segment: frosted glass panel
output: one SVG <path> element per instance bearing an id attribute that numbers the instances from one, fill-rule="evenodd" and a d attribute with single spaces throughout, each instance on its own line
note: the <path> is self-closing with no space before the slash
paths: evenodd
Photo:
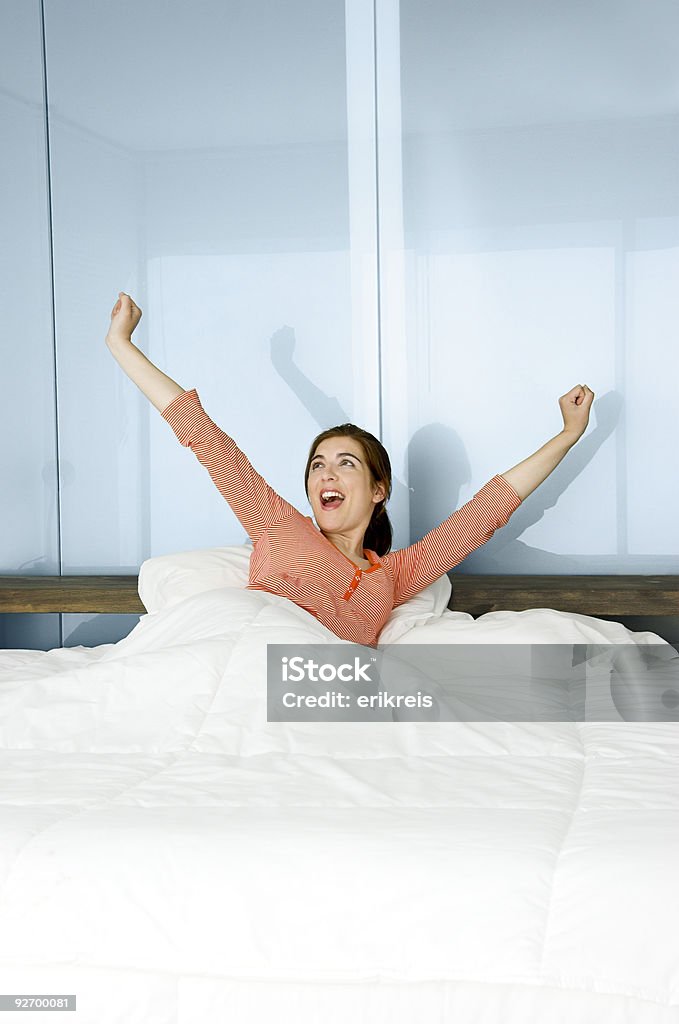
<path id="1" fill-rule="evenodd" d="M 384 394 L 384 405 L 403 404 L 410 436 L 402 458 L 409 476 L 411 538 L 416 539 L 492 477 L 524 459 L 562 428 L 557 398 L 576 383 L 588 383 L 597 394 L 587 433 L 498 535 L 464 562 L 461 572 L 679 572 L 679 536 L 671 514 L 679 499 L 679 460 L 676 444 L 679 297 L 679 6 L 636 2 L 579 5 L 485 2 L 403 2 L 400 7 L 403 251 L 406 337 L 404 370 Z M 395 259 L 396 245 L 384 244 L 382 263 Z"/>
<path id="2" fill-rule="evenodd" d="M 4 383 L 0 413 L 3 443 L 0 449 L 0 478 L 3 482 L 0 510 L 0 571 L 5 573 L 50 574 L 58 571 L 58 505 L 55 436 L 54 378 L 44 113 L 39 3 L 11 0 L 0 5 L 0 275 L 0 307 L 2 311 L 2 366 Z"/>
<path id="3" fill-rule="evenodd" d="M 3 383 L 0 421 L 3 443 L 0 449 L 0 573 L 48 575 L 58 572 L 58 489 L 50 263 L 40 10 L 39 0 L 5 0 L 0 7 L 0 268 L 0 307 L 2 311 L 2 338 L 0 342 Z M 50 648 L 59 644 L 59 621 L 56 615 L 0 615 L 0 648 Z"/>
<path id="4" fill-rule="evenodd" d="M 131 292 L 145 312 L 134 339 L 152 360 L 186 389 L 196 387 L 210 416 L 237 440 L 256 466 L 286 498 L 306 508 L 301 478 L 310 441 L 321 428 L 350 417 L 376 427 L 376 341 L 369 315 L 371 282 L 356 281 L 356 267 L 365 255 L 353 226 L 361 217 L 374 224 L 372 201 L 349 193 L 349 123 L 363 113 L 349 109 L 344 3 L 301 0 L 292 3 L 156 0 L 139 4 L 84 0 L 52 0 L 46 25 L 53 160 L 55 259 L 62 466 L 64 571 L 133 571 L 148 555 L 240 541 L 244 532 L 203 469 L 120 370 L 103 344 L 109 313 L 119 290 Z M 352 158 L 371 152 L 370 132 L 357 138 Z M 108 43 L 120 37 L 121 26 L 133 26 L 122 46 Z"/>
<path id="5" fill-rule="evenodd" d="M 676 551 L 678 533 L 676 503 L 677 471 L 677 415 L 679 411 L 679 347 L 677 343 L 677 325 L 679 321 L 679 217 L 673 224 L 646 224 L 648 248 L 626 254 L 627 308 L 630 343 L 628 371 L 630 401 L 628 408 L 629 473 L 628 480 L 630 492 L 639 497 L 630 504 L 628 525 L 630 552 L 634 554 L 650 553 L 659 555 Z M 672 234 L 674 243 L 661 247 L 665 232 Z M 674 428 L 668 425 L 669 410 L 674 410 Z M 653 414 L 656 408 L 665 411 L 658 415 Z"/>
<path id="6" fill-rule="evenodd" d="M 91 647 L 103 644 L 112 644 L 128 635 L 134 627 L 138 624 L 140 617 L 132 615 L 102 614 L 89 615 L 71 613 L 62 615 L 63 647 L 74 647 L 78 646 Z"/>
<path id="7" fill-rule="evenodd" d="M 249 254 L 226 256 L 172 256 L 152 261 L 149 278 L 149 308 L 153 312 L 150 354 L 155 363 L 171 363 L 186 388 L 196 386 L 205 409 L 222 428 L 232 434 L 266 480 L 306 515 L 311 514 L 302 483 L 308 445 L 321 426 L 347 421 L 354 406 L 352 365 L 345 352 L 350 332 L 346 251 L 331 252 Z M 153 417 L 150 436 L 151 552 L 180 551 L 190 537 L 192 548 L 245 541 L 245 531 L 193 455 L 176 443 L 168 444 L 169 426 L 159 417 Z M 261 305 L 254 300 L 258 293 L 267 297 Z M 201 339 L 187 346 L 191 334 Z"/>

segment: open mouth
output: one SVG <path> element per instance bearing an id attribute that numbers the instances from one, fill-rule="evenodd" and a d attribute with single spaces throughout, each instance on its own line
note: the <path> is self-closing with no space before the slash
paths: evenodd
<path id="1" fill-rule="evenodd" d="M 328 490 L 322 492 L 320 496 L 322 506 L 324 510 L 330 510 L 338 508 L 342 503 L 345 497 L 340 492 Z"/>

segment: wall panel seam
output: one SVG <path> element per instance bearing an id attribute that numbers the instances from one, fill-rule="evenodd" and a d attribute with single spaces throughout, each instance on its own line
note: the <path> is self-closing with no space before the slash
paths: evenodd
<path id="1" fill-rule="evenodd" d="M 376 308 L 378 387 L 378 416 L 379 438 L 384 438 L 383 403 L 383 369 L 382 336 L 381 283 L 381 240 L 380 217 L 380 195 L 378 101 L 378 74 L 377 65 L 378 55 L 377 32 L 377 0 L 373 0 L 373 89 L 374 135 L 375 213 L 376 289 Z"/>
<path id="2" fill-rule="evenodd" d="M 55 447 L 56 515 L 58 574 L 63 575 L 62 536 L 61 480 L 58 387 L 58 367 L 56 337 L 55 272 L 51 160 L 48 79 L 44 0 L 39 0 L 41 40 L 41 51 L 43 82 L 43 107 L 44 117 L 47 208 L 48 253 L 49 263 L 51 299 L 52 347 Z M 63 616 L 59 614 L 59 646 L 63 648 Z"/>

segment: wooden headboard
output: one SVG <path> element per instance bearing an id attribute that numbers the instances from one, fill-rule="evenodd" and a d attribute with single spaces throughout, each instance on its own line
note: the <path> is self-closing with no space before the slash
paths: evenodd
<path id="1" fill-rule="evenodd" d="M 679 616 L 679 575 L 579 575 L 565 576 L 469 575 L 453 572 L 451 576 L 453 587 L 449 606 L 452 610 L 467 612 L 475 616 L 491 611 L 505 610 L 520 611 L 532 608 L 549 608 L 594 616 L 624 617 L 629 616 Z M 145 610 L 137 593 L 138 576 L 79 575 L 75 576 L 0 576 L 0 613 L 54 612 L 144 614 Z"/>
<path id="2" fill-rule="evenodd" d="M 452 573 L 453 589 L 449 607 L 454 610 L 465 611 L 475 616 L 491 611 L 507 610 L 520 611 L 532 608 L 549 608 L 594 616 L 624 617 L 629 616 L 679 616 L 679 575 L 562 575 L 514 576 L 468 575 Z"/>

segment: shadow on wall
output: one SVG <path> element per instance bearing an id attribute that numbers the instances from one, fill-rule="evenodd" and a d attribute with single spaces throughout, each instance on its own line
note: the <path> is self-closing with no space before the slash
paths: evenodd
<path id="1" fill-rule="evenodd" d="M 524 531 L 542 518 L 546 511 L 556 506 L 559 499 L 576 477 L 581 473 L 616 427 L 622 411 L 622 397 L 616 392 L 610 391 L 595 401 L 596 427 L 574 447 L 550 475 L 520 506 L 503 529 L 489 540 L 483 547 L 483 562 L 486 572 L 496 567 L 498 572 L 513 574 L 577 574 L 583 571 L 577 561 L 568 557 L 531 546 L 518 539 Z M 479 560 L 474 552 L 465 561 L 466 570 L 473 573 Z"/>
<path id="2" fill-rule="evenodd" d="M 582 571 L 575 559 L 529 545 L 519 539 L 524 531 L 542 518 L 546 511 L 556 505 L 560 496 L 583 470 L 616 427 L 622 411 L 622 398 L 617 392 L 609 392 L 596 400 L 596 427 L 572 449 L 568 456 L 553 472 L 519 507 L 506 526 L 483 545 L 482 554 L 474 552 L 464 560 L 465 571 L 472 573 L 482 568 L 484 572 L 510 574 L 574 574 Z M 391 503 L 392 507 L 410 507 L 411 542 L 415 542 L 451 515 L 459 505 L 461 487 L 471 479 L 471 466 L 462 440 L 454 430 L 439 423 L 432 423 L 417 429 L 408 446 L 407 457 L 409 488 L 394 476 Z M 348 415 L 337 400 L 328 396 L 307 377 L 294 362 L 295 336 L 292 328 L 285 325 L 270 338 L 271 364 L 323 430 L 348 420 Z"/>
<path id="3" fill-rule="evenodd" d="M 390 508 L 409 508 L 414 538 L 418 539 L 449 516 L 457 506 L 460 488 L 470 479 L 471 471 L 464 446 L 457 432 L 441 424 L 434 423 L 421 428 L 414 435 L 409 445 L 408 460 L 409 488 L 393 473 Z M 274 333 L 270 340 L 271 361 L 277 372 L 311 415 L 322 430 L 350 421 L 348 414 L 336 398 L 328 396 L 303 373 L 294 362 L 295 336 L 292 327 L 285 326 Z M 442 475 L 440 468 L 442 459 L 447 471 Z"/>

